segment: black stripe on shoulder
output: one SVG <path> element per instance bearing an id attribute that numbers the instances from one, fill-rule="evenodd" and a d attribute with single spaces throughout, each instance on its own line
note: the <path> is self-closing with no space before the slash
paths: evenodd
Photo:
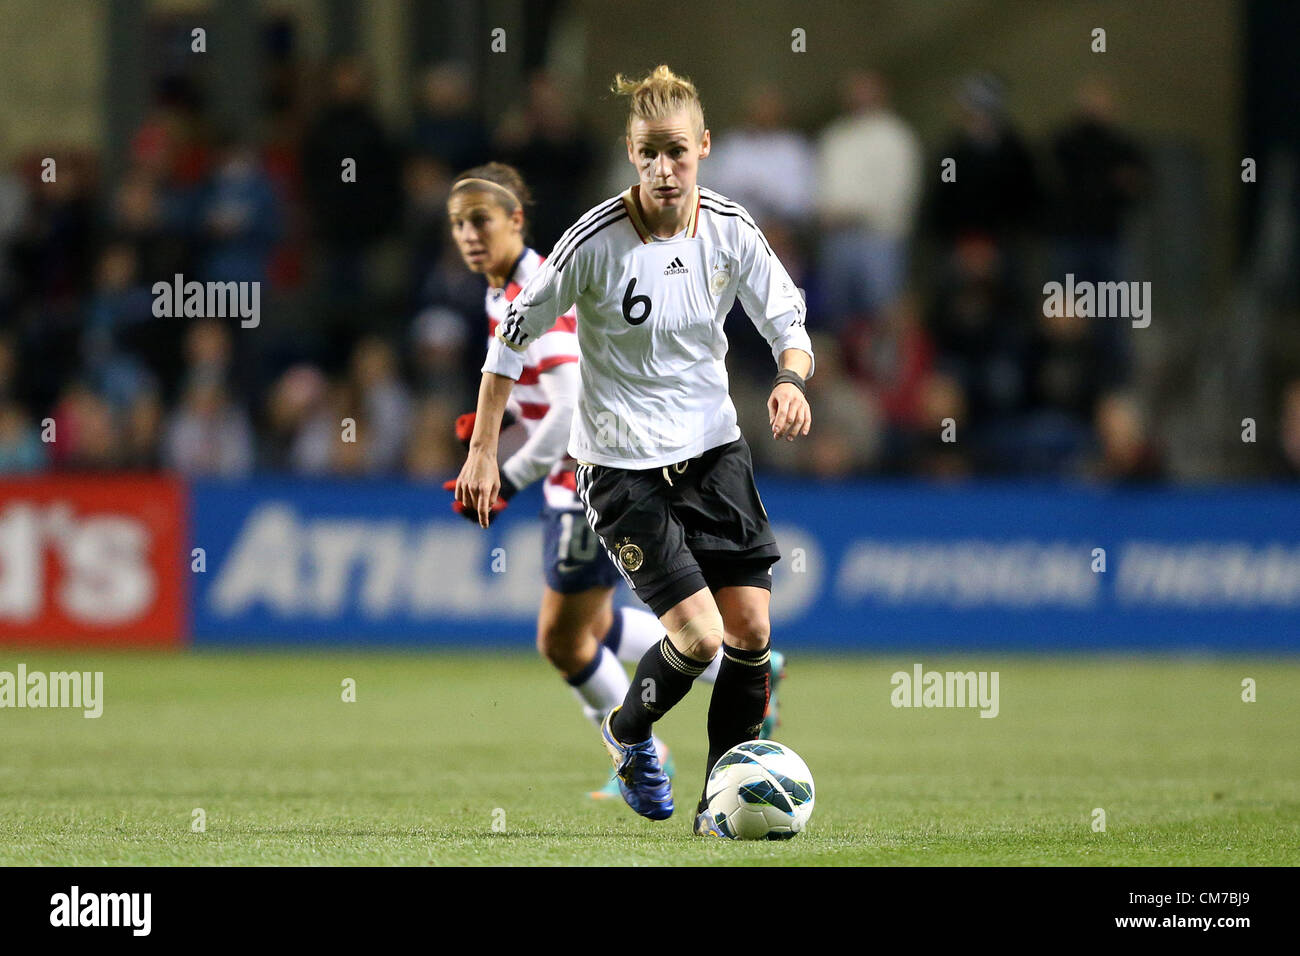
<path id="1" fill-rule="evenodd" d="M 770 255 L 775 256 L 762 231 L 753 220 L 743 213 L 732 210 L 723 209 L 701 200 L 701 207 L 708 209 L 712 212 L 719 215 L 739 218 L 754 229 L 757 234 Z"/>
<path id="2" fill-rule="evenodd" d="M 710 191 L 711 195 L 706 197 L 702 195 L 702 202 L 707 201 L 720 210 L 728 210 L 735 213 L 752 226 L 758 228 L 751 214 L 741 205 Z"/>
<path id="3" fill-rule="evenodd" d="M 620 213 L 597 224 L 591 228 L 571 246 L 563 258 L 557 265 L 557 272 L 562 271 L 577 249 L 588 240 L 612 224 L 628 217 L 628 212 L 624 209 Z"/>
<path id="4" fill-rule="evenodd" d="M 567 262 L 574 249 L 590 235 L 593 230 L 599 230 L 607 223 L 617 218 L 627 215 L 627 211 L 621 204 L 617 207 L 608 209 L 599 216 L 584 225 L 582 231 L 576 232 L 563 243 L 563 249 L 557 243 L 557 250 L 550 261 L 555 261 L 557 271 Z"/>
<path id="5" fill-rule="evenodd" d="M 720 193 L 707 187 L 700 186 L 701 198 L 710 200 L 722 205 L 739 206 L 739 204 L 731 200 Z"/>
<path id="6" fill-rule="evenodd" d="M 701 188 L 701 199 L 709 201 L 720 207 L 734 210 L 740 213 L 752 223 L 752 218 L 747 209 L 740 204 L 727 198 L 716 192 L 711 190 L 706 190 Z M 707 191 L 708 195 L 704 195 Z"/>
<path id="7" fill-rule="evenodd" d="M 590 223 L 622 205 L 622 197 L 619 196 L 602 203 L 585 214 L 567 230 L 556 243 L 551 256 L 562 255 L 566 246 Z"/>
<path id="8" fill-rule="evenodd" d="M 590 209 L 585 213 L 572 225 L 565 232 L 566 236 L 579 232 L 585 225 L 614 208 L 622 204 L 622 196 L 618 195 L 603 201 Z"/>

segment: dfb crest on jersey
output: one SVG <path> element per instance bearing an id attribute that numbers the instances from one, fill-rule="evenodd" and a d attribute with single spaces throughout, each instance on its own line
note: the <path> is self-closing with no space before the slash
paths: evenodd
<path id="1" fill-rule="evenodd" d="M 713 295 L 720 296 L 730 281 L 731 262 L 725 255 L 718 253 L 715 257 L 714 265 L 710 280 L 710 290 Z"/>
<path id="2" fill-rule="evenodd" d="M 625 538 L 617 545 L 617 553 L 620 562 L 628 572 L 634 572 L 640 569 L 644 560 L 644 553 L 640 547 L 631 543 L 629 539 Z"/>

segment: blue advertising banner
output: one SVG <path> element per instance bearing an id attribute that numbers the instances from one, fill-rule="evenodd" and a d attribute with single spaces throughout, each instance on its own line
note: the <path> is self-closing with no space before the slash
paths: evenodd
<path id="1" fill-rule="evenodd" d="M 1282 486 L 1257 488 L 1114 490 L 1031 485 L 822 484 L 760 477 L 760 487 L 785 557 L 774 569 L 773 632 L 780 645 L 864 650 L 992 648 L 1033 651 L 1100 649 L 1300 651 L 1300 490 Z M 192 620 L 196 643 L 413 644 L 531 645 L 543 582 L 539 493 L 528 488 L 487 532 L 450 513 L 448 493 L 435 484 L 268 479 L 239 483 L 192 483 L 192 546 L 204 548 L 206 570 L 194 575 Z"/>

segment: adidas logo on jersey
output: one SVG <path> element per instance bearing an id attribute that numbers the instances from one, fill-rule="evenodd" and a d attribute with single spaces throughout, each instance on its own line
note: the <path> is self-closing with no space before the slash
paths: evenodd
<path id="1" fill-rule="evenodd" d="M 663 275 L 688 274 L 689 270 L 682 262 L 679 257 L 675 257 L 665 270 Z"/>

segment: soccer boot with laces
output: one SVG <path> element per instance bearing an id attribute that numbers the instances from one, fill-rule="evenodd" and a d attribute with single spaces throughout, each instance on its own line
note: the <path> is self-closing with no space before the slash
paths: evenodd
<path id="1" fill-rule="evenodd" d="M 611 728 L 613 715 L 620 709 L 616 707 L 607 714 L 601 728 L 602 740 L 612 760 L 620 793 L 627 804 L 638 814 L 653 820 L 662 820 L 670 817 L 674 809 L 670 780 L 661 765 L 653 737 L 635 745 L 624 744 L 616 739 Z"/>
<path id="2" fill-rule="evenodd" d="M 618 777 L 613 773 L 601 788 L 588 792 L 591 800 L 602 800 L 619 799 L 621 795 Z M 659 758 L 664 771 L 670 781 L 675 777 L 675 764 L 668 746 L 658 737 L 654 737 Z"/>

